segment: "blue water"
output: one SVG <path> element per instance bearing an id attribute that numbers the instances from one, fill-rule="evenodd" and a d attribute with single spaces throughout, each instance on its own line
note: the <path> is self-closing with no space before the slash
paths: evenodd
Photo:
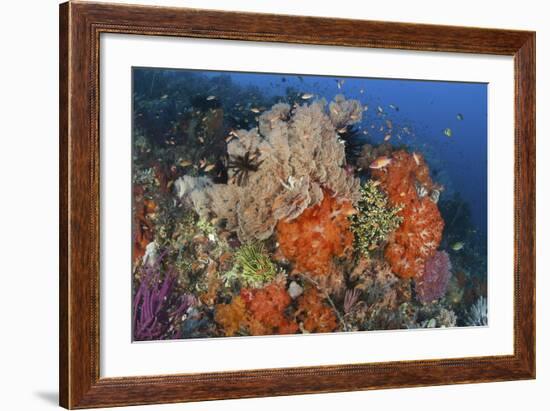
<path id="1" fill-rule="evenodd" d="M 385 132 L 379 132 L 379 125 L 391 120 L 395 129 L 405 129 L 411 133 L 399 133 L 401 140 L 392 139 L 392 144 L 404 144 L 423 153 L 431 168 L 433 180 L 444 185 L 443 199 L 450 198 L 456 191 L 470 205 L 472 221 L 479 229 L 481 234 L 486 234 L 487 226 L 487 84 L 481 83 L 343 77 L 246 73 L 231 73 L 209 72 L 206 76 L 215 77 L 223 74 L 229 76 L 234 83 L 243 86 L 257 86 L 266 96 L 284 95 L 287 88 L 291 87 L 302 93 L 309 92 L 330 101 L 337 94 L 343 94 L 348 98 L 358 99 L 370 109 L 364 113 L 361 128 L 368 130 L 371 141 L 382 142 Z M 449 137 L 443 133 L 448 127 L 453 135 Z M 380 116 L 378 106 L 383 110 Z"/>

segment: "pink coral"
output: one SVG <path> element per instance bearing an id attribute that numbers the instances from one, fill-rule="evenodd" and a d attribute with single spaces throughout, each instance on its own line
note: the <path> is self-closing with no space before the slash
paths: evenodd
<path id="1" fill-rule="evenodd" d="M 451 263 L 448 254 L 444 251 L 437 251 L 434 256 L 427 260 L 422 275 L 415 280 L 417 297 L 420 302 L 427 303 L 436 300 L 445 294 L 451 275 Z"/>

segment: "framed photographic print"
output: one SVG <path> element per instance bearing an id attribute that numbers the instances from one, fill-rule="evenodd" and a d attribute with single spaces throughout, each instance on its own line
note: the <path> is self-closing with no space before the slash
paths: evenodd
<path id="1" fill-rule="evenodd" d="M 69 2 L 60 6 L 60 404 L 68 409 L 524 379 L 535 378 L 535 36 L 533 32 L 138 6 Z"/>

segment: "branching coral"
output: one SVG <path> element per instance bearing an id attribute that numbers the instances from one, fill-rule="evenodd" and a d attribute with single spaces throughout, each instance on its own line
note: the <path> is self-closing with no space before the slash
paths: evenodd
<path id="1" fill-rule="evenodd" d="M 224 221 L 227 229 L 236 232 L 242 242 L 267 239 L 272 235 L 278 222 L 293 220 L 302 214 L 304 210 L 320 203 L 325 194 L 355 202 L 359 199 L 359 180 L 348 173 L 345 168 L 345 150 L 336 133 L 336 128 L 355 123 L 361 119 L 361 105 L 355 101 L 348 101 L 340 96 L 330 105 L 330 116 L 326 113 L 323 100 L 298 106 L 291 110 L 290 106 L 282 103 L 275 105 L 259 117 L 259 128 L 234 132 L 235 138 L 229 142 L 227 148 L 230 164 L 240 164 L 248 156 L 248 163 L 245 179 L 239 167 L 229 170 L 229 184 L 214 184 L 197 179 L 185 178 L 176 183 L 179 196 L 189 196 L 196 210 L 203 216 L 207 215 Z"/>
<path id="2" fill-rule="evenodd" d="M 239 280 L 244 287 L 249 287 L 258 288 L 273 280 L 277 272 L 276 267 L 267 254 L 263 243 L 250 243 L 242 246 L 236 251 L 233 257 L 234 264 L 231 270 L 223 275 L 225 281 L 230 283 L 235 279 Z"/>
<path id="3" fill-rule="evenodd" d="M 448 254 L 444 251 L 437 251 L 434 255 L 426 261 L 422 274 L 415 279 L 415 287 L 418 300 L 423 303 L 428 303 L 438 299 L 445 294 L 451 275 L 451 263 Z"/>
<path id="4" fill-rule="evenodd" d="M 295 271 L 308 273 L 319 276 L 329 275 L 334 271 L 333 262 L 334 257 L 342 257 L 353 245 L 353 235 L 350 229 L 351 222 L 347 218 L 356 211 L 352 206 L 350 201 L 336 198 L 325 193 L 323 201 L 319 204 L 307 209 L 297 218 L 291 221 L 279 221 L 277 228 L 277 237 L 281 251 L 286 258 L 294 263 Z"/>
<path id="5" fill-rule="evenodd" d="M 394 206 L 402 204 L 404 208 L 398 213 L 403 219 L 401 226 L 390 236 L 388 245 L 385 251 L 385 257 L 391 265 L 394 272 L 402 278 L 409 278 L 422 275 L 424 268 L 425 261 L 434 255 L 441 240 L 444 223 L 437 206 L 430 196 L 423 194 L 437 189 L 429 175 L 429 169 L 421 155 L 400 150 L 392 153 L 389 164 L 384 168 L 372 170 L 373 177 L 381 182 L 381 186 L 386 192 L 390 201 Z M 423 187 L 424 191 L 417 188 Z"/>
<path id="6" fill-rule="evenodd" d="M 133 304 L 133 331 L 134 339 L 138 341 L 149 340 L 180 338 L 176 323 L 195 302 L 195 298 L 190 295 L 177 296 L 172 293 L 177 276 L 175 272 L 168 270 L 162 276 L 160 265 L 161 256 L 154 264 L 142 266 L 140 284 L 135 294 Z"/>
<path id="7" fill-rule="evenodd" d="M 354 234 L 355 238 L 355 248 L 360 250 L 365 255 L 377 248 L 380 244 L 386 240 L 389 234 L 399 227 L 403 218 L 397 214 L 401 211 L 402 206 L 392 207 L 388 206 L 385 194 L 379 190 L 375 181 L 369 180 L 361 188 L 361 199 L 358 203 L 357 208 L 358 212 L 350 217 L 352 223 L 351 230 Z"/>

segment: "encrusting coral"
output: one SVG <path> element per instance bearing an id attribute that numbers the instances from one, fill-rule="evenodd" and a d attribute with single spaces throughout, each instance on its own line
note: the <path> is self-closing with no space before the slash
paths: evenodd
<path id="1" fill-rule="evenodd" d="M 376 181 L 368 180 L 361 188 L 361 199 L 358 203 L 357 208 L 358 212 L 350 217 L 351 221 L 351 230 L 355 236 L 355 248 L 360 250 L 365 255 L 377 248 L 386 240 L 389 234 L 399 227 L 403 219 L 399 214 L 403 206 L 389 207 L 386 195 L 378 189 Z"/>
<path id="2" fill-rule="evenodd" d="M 350 229 L 351 221 L 347 218 L 356 212 L 350 201 L 336 198 L 325 192 L 321 203 L 307 209 L 297 218 L 291 221 L 278 221 L 276 232 L 280 249 L 283 255 L 294 264 L 295 272 L 309 273 L 316 276 L 330 276 L 334 271 L 333 258 L 342 257 L 353 247 L 354 236 Z"/>
<path id="3" fill-rule="evenodd" d="M 404 219 L 399 228 L 390 236 L 385 252 L 386 259 L 391 265 L 393 272 L 403 278 L 409 278 L 422 275 L 426 260 L 434 255 L 441 241 L 444 223 L 433 196 L 430 192 L 439 192 L 440 188 L 433 183 L 430 177 L 428 167 L 421 155 L 416 153 L 411 154 L 403 150 L 392 152 L 386 167 L 371 170 L 373 177 L 381 182 L 381 186 L 394 206 L 402 205 L 402 209 L 398 214 Z"/>
<path id="4" fill-rule="evenodd" d="M 336 128 L 351 125 L 361 120 L 361 103 L 338 96 L 330 105 L 329 114 L 325 113 L 325 102 L 321 101 L 293 107 L 281 102 L 259 116 L 259 127 L 233 132 L 236 137 L 228 143 L 227 148 L 230 164 L 242 163 L 241 158 L 254 163 L 243 171 L 239 167 L 229 168 L 229 179 L 227 184 L 215 184 L 202 178 L 184 177 L 175 183 L 179 198 L 188 198 L 198 213 L 224 222 L 226 228 L 237 233 L 242 242 L 267 239 L 272 235 L 278 222 L 294 220 L 308 208 L 320 203 L 325 195 L 346 199 L 354 203 L 360 199 L 360 182 L 345 167 L 345 150 L 336 133 Z"/>

